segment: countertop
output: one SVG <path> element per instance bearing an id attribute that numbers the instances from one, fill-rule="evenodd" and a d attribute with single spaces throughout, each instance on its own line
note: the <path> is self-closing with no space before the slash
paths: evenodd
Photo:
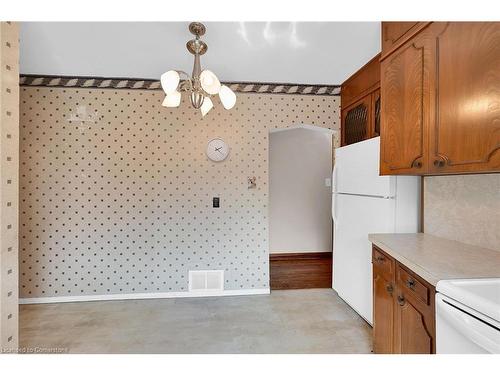
<path id="1" fill-rule="evenodd" d="M 438 237 L 422 233 L 412 234 L 369 234 L 368 238 L 372 243 L 404 265 L 435 287 L 439 280 L 478 278 L 500 278 L 500 251 L 488 249 Z"/>

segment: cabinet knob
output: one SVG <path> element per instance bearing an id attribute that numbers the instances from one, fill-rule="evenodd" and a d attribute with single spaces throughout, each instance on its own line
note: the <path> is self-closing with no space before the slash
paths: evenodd
<path id="1" fill-rule="evenodd" d="M 406 281 L 406 285 L 408 288 L 413 290 L 415 286 L 415 280 L 411 279 L 409 279 Z"/>
<path id="2" fill-rule="evenodd" d="M 419 160 L 415 160 L 414 162 L 413 160 L 412 167 L 415 168 L 421 168 L 422 166 L 422 162 Z"/>
<path id="3" fill-rule="evenodd" d="M 401 295 L 397 297 L 398 304 L 401 306 L 403 306 L 405 304 L 405 300 L 404 296 L 401 296 Z"/>
<path id="4" fill-rule="evenodd" d="M 386 287 L 386 291 L 390 294 L 392 295 L 393 289 L 393 288 L 392 284 L 388 284 Z"/>
<path id="5" fill-rule="evenodd" d="M 443 167 L 445 164 L 446 163 L 442 160 L 434 160 L 433 164 L 435 165 L 433 166 L 439 167 Z"/>

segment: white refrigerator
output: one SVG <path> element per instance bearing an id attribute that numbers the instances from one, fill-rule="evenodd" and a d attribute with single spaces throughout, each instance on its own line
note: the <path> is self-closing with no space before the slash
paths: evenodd
<path id="1" fill-rule="evenodd" d="M 372 324 L 372 281 L 371 244 L 368 240 L 368 233 L 418 233 L 419 217 L 420 177 L 411 176 L 379 176 L 380 138 L 378 137 L 354 144 L 335 149 L 335 161 L 332 179 L 332 214 L 334 227 L 333 248 L 333 287 L 341 298 L 369 323 Z"/>

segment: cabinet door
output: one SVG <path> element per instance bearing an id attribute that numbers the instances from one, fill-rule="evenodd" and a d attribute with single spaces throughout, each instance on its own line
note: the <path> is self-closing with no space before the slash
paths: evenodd
<path id="1" fill-rule="evenodd" d="M 381 106 L 380 89 L 377 89 L 372 95 L 372 112 L 371 131 L 370 138 L 380 136 L 380 112 Z"/>
<path id="2" fill-rule="evenodd" d="M 427 162 L 427 153 L 426 130 L 429 124 L 430 73 L 432 68 L 432 59 L 431 36 L 429 29 L 425 29 L 381 62 L 381 151 L 380 170 L 382 175 L 395 174 L 419 175 L 425 173 Z"/>
<path id="3" fill-rule="evenodd" d="M 393 353 L 393 322 L 394 316 L 393 312 L 394 306 L 393 291 L 394 287 L 391 281 L 387 280 L 379 273 L 374 268 L 373 277 L 373 347 L 375 353 L 384 354 Z"/>
<path id="4" fill-rule="evenodd" d="M 371 119 L 371 95 L 366 96 L 366 97 L 351 105 L 343 111 L 342 130 L 342 145 L 349 145 L 369 138 L 369 126 Z"/>
<path id="5" fill-rule="evenodd" d="M 452 22 L 433 24 L 435 38 L 436 58 L 435 120 L 430 127 L 430 173 L 491 172 L 500 171 L 500 22 Z"/>
<path id="6" fill-rule="evenodd" d="M 424 309 L 420 308 L 419 304 L 412 301 L 401 294 L 401 290 L 397 289 L 397 294 L 395 306 L 394 349 L 394 353 L 409 354 L 430 354 L 434 352 L 434 347 L 433 322 L 434 317 L 429 316 Z"/>

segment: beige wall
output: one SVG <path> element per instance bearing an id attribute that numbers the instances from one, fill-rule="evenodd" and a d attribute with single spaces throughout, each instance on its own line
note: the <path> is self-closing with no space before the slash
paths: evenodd
<path id="1" fill-rule="evenodd" d="M 455 240 L 496 250 L 500 250 L 500 174 L 485 174 L 481 175 L 468 175 L 446 176 L 424 177 L 424 232 Z"/>
<path id="2" fill-rule="evenodd" d="M 339 126 L 339 96 L 256 94 L 238 94 L 237 106 L 231 111 L 224 110 L 220 103 L 204 118 L 184 99 L 178 109 L 168 109 L 160 106 L 163 96 L 159 90 L 34 87 L 21 87 L 20 200 L 20 293 L 23 298 L 114 294 L 180 292 L 187 290 L 188 269 L 223 269 L 225 273 L 225 289 L 256 289 L 269 287 L 268 197 L 269 193 L 268 146 L 270 129 L 286 127 L 298 123 L 334 128 Z M 222 137 L 232 147 L 228 159 L 221 163 L 212 163 L 205 155 L 206 144 L 213 137 Z M 247 177 L 257 177 L 257 188 L 248 190 Z M 212 208 L 213 196 L 221 197 L 221 208 Z"/>
<path id="3" fill-rule="evenodd" d="M 0 180 L 1 184 L 0 203 L 0 349 L 5 350 L 17 348 L 18 344 L 18 193 L 19 117 L 19 63 L 18 24 L 9 22 L 0 22 L 0 29 L 0 166 Z"/>
<path id="4" fill-rule="evenodd" d="M 332 134 L 308 129 L 295 129 L 270 133 L 269 162 L 269 187 L 270 191 L 269 202 L 269 227 L 270 253 L 303 252 L 332 252 L 331 186 L 325 186 L 325 179 L 331 178 L 332 164 Z"/>

